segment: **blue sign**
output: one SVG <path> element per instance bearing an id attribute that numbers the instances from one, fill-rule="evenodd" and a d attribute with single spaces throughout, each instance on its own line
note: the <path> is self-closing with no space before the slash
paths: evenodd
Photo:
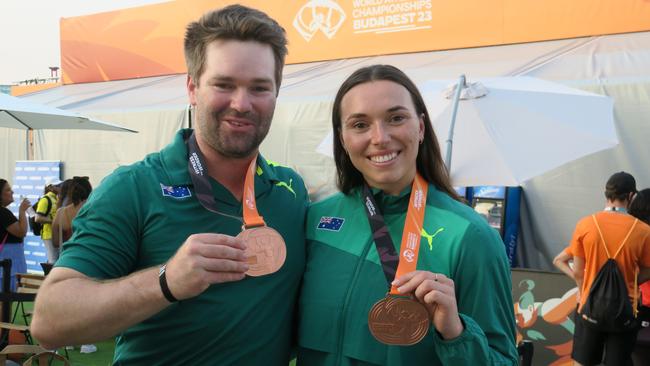
<path id="1" fill-rule="evenodd" d="M 18 207 L 21 196 L 29 199 L 33 205 L 43 194 L 45 181 L 52 177 L 60 179 L 60 173 L 61 161 L 17 161 L 13 180 L 14 202 L 8 207 L 16 216 L 18 213 Z M 42 273 L 41 262 L 47 262 L 47 255 L 45 247 L 40 237 L 32 234 L 31 227 L 24 240 L 25 248 L 24 248 L 27 265 L 27 269 L 29 273 Z"/>
<path id="2" fill-rule="evenodd" d="M 474 188 L 474 197 L 486 198 L 503 199 L 505 198 L 506 187 L 500 186 L 478 186 Z"/>

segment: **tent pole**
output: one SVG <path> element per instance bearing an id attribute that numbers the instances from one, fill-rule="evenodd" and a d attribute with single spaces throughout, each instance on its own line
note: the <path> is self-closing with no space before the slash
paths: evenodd
<path id="1" fill-rule="evenodd" d="M 452 114 L 448 137 L 446 141 L 446 147 L 445 164 L 449 175 L 451 171 L 451 161 L 452 153 L 453 137 L 456 119 L 460 96 L 462 90 L 466 85 L 466 80 L 465 75 L 461 75 L 458 82 L 454 97 L 453 105 Z"/>

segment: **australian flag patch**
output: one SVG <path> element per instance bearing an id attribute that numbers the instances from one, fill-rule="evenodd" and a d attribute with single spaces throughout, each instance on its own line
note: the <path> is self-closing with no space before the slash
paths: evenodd
<path id="1" fill-rule="evenodd" d="M 191 192 L 188 187 L 189 186 L 167 186 L 160 183 L 161 188 L 163 196 L 167 196 L 179 199 L 182 198 L 190 197 L 191 196 Z"/>
<path id="2" fill-rule="evenodd" d="M 339 231 L 341 228 L 345 220 L 344 218 L 330 217 L 322 216 L 319 223 L 317 229 L 327 230 L 334 231 Z"/>

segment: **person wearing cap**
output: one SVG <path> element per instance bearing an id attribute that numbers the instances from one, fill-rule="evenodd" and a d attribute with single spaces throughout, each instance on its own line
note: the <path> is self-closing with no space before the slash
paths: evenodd
<path id="1" fill-rule="evenodd" d="M 44 186 L 44 195 L 40 198 L 36 207 L 36 212 L 35 221 L 44 225 L 42 227 L 41 236 L 47 252 L 47 259 L 48 263 L 53 263 L 59 258 L 59 248 L 54 247 L 52 240 L 52 223 L 53 223 L 57 207 L 57 197 L 60 190 L 61 180 L 55 177 L 51 177 L 46 180 Z"/>
<path id="2" fill-rule="evenodd" d="M 578 311 L 575 322 L 572 358 L 578 365 L 594 365 L 603 362 L 607 365 L 622 365 L 631 364 L 630 357 L 635 345 L 638 329 L 616 333 L 598 331 L 588 327 L 580 313 L 589 295 L 589 291 L 599 271 L 608 259 L 608 251 L 612 256 L 621 248 L 619 253 L 614 258 L 624 278 L 632 307 L 636 311 L 638 292 L 636 288 L 637 272 L 650 266 L 650 226 L 630 215 L 627 211 L 637 191 L 635 178 L 627 172 L 619 172 L 612 175 L 607 182 L 605 189 L 606 204 L 604 210 L 582 218 L 577 224 L 570 245 L 570 250 L 574 257 L 574 275 L 580 293 Z"/>

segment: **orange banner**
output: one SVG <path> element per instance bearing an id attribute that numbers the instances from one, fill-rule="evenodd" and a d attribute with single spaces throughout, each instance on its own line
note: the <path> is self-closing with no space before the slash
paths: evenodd
<path id="1" fill-rule="evenodd" d="M 365 56 L 485 46 L 650 30 L 650 0 L 570 0 L 505 0 L 497 1 L 475 0 L 266 0 L 247 0 L 240 3 L 263 10 L 274 18 L 286 29 L 289 40 L 288 64 Z M 232 3 L 224 0 L 179 0 L 172 2 L 66 19 L 61 19 L 61 45 L 63 80 L 65 84 L 134 78 L 186 72 L 183 56 L 183 38 L 186 25 L 208 10 Z"/>

